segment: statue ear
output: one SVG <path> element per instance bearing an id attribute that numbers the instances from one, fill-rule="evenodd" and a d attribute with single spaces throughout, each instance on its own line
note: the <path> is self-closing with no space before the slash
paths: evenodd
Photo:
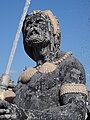
<path id="1" fill-rule="evenodd" d="M 61 33 L 55 32 L 57 33 L 54 33 L 55 42 L 54 42 L 57 47 L 60 47 L 60 45 Z"/>

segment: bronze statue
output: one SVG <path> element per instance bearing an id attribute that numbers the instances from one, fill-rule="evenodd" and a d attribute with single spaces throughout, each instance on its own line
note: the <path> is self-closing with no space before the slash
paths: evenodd
<path id="1" fill-rule="evenodd" d="M 87 116 L 87 110 L 86 106 L 87 98 L 86 81 L 85 72 L 83 66 L 72 54 L 72 52 L 64 52 L 60 50 L 60 41 L 61 35 L 59 26 L 57 18 L 53 15 L 51 11 L 47 10 L 46 11 L 42 11 L 36 10 L 38 11 L 33 11 L 32 13 L 27 15 L 23 24 L 22 32 L 23 34 L 23 40 L 24 48 L 29 57 L 30 57 L 36 62 L 36 66 L 33 68 L 28 68 L 22 72 L 19 78 L 17 86 L 14 89 L 15 94 L 16 92 L 16 96 L 12 102 L 13 103 L 10 103 L 6 101 L 0 101 L 0 120 L 54 120 L 85 120 Z"/>

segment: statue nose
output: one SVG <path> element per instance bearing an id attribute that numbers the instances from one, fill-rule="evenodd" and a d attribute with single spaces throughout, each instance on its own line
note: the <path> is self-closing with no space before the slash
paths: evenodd
<path id="1" fill-rule="evenodd" d="M 39 32 L 37 28 L 36 27 L 32 27 L 31 30 L 31 34 L 30 32 L 31 35 L 35 34 L 39 34 Z"/>

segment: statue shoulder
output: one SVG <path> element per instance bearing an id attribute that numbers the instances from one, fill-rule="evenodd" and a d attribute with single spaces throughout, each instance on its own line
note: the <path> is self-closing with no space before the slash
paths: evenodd
<path id="1" fill-rule="evenodd" d="M 29 80 L 30 82 L 31 77 L 37 72 L 37 69 L 32 67 L 30 67 L 28 68 L 21 73 L 19 77 L 18 81 L 24 84 L 26 84 Z"/>
<path id="2" fill-rule="evenodd" d="M 58 54 L 58 59 L 55 61 L 52 62 L 55 64 L 60 64 L 69 58 L 72 54 L 72 52 L 71 51 L 67 52 L 60 51 L 59 56 Z"/>
<path id="3" fill-rule="evenodd" d="M 76 57 L 72 55 L 70 56 L 69 56 L 67 60 L 66 60 L 68 65 L 81 71 L 84 71 L 84 67 L 83 64 L 79 61 L 80 60 L 76 58 Z"/>
<path id="4" fill-rule="evenodd" d="M 70 66 L 74 67 L 78 69 L 82 69 L 80 68 L 84 69 L 84 67 L 80 61 L 78 61 L 80 60 L 76 58 L 71 51 L 67 52 L 64 52 L 62 51 L 60 58 L 56 61 L 55 62 L 57 65 L 58 63 L 65 66 Z"/>
<path id="5" fill-rule="evenodd" d="M 72 53 L 73 52 L 64 52 L 60 55 L 63 55 L 56 61 L 54 62 L 59 65 L 60 72 L 64 74 L 63 75 L 68 72 L 68 73 L 72 73 L 73 74 L 74 73 L 79 74 L 83 76 L 84 76 L 85 79 L 85 71 L 84 67 L 80 61 L 75 57 L 74 56 Z"/>

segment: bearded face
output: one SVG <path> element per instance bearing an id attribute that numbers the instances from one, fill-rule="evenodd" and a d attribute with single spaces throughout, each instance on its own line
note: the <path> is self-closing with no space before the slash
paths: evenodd
<path id="1" fill-rule="evenodd" d="M 46 21 L 45 15 L 41 14 L 35 14 L 37 15 L 33 15 L 29 17 L 29 20 L 27 20 L 25 32 L 25 41 L 29 46 L 43 44 L 45 45 L 46 44 L 49 42 L 50 42 L 50 34 L 47 19 Z"/>
<path id="2" fill-rule="evenodd" d="M 47 53 L 51 52 L 51 47 L 52 49 L 54 45 L 54 30 L 51 20 L 48 15 L 44 14 L 46 13 L 39 12 L 35 14 L 34 13 L 32 14 L 27 15 L 24 22 L 22 30 L 23 34 L 23 38 L 24 48 L 26 52 L 29 56 L 30 57 L 35 61 L 41 60 L 44 61 L 45 57 L 47 54 Z M 51 46 L 52 44 L 52 47 Z"/>

